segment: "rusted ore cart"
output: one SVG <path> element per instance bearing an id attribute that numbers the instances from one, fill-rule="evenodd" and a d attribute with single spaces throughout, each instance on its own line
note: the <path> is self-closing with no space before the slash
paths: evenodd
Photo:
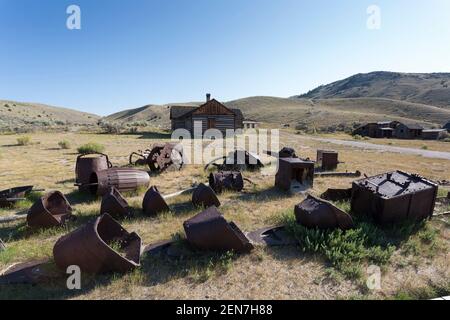
<path id="1" fill-rule="evenodd" d="M 437 184 L 418 175 L 408 173 L 400 171 L 395 171 L 363 179 L 353 182 L 351 208 L 355 214 L 366 215 L 370 216 L 379 224 L 395 223 L 407 220 L 419 221 L 431 217 L 433 213 L 437 196 L 438 188 Z"/>

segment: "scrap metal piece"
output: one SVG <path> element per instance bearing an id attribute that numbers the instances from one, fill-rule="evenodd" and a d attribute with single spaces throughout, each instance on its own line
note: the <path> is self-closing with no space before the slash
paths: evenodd
<path id="1" fill-rule="evenodd" d="M 82 154 L 77 157 L 75 170 L 76 178 L 76 184 L 81 192 L 89 192 L 89 185 L 91 176 L 93 172 L 101 171 L 107 169 L 112 168 L 112 164 L 109 160 L 108 155 L 101 153 L 90 153 L 86 154 Z"/>
<path id="2" fill-rule="evenodd" d="M 401 171 L 394 171 L 363 179 L 353 182 L 351 207 L 353 213 L 361 215 L 366 215 L 372 217 L 377 223 L 382 224 L 396 223 L 408 220 L 415 221 L 423 220 L 431 217 L 434 211 L 438 190 L 437 184 L 416 174 L 412 174 Z"/>
<path id="3" fill-rule="evenodd" d="M 285 191 L 291 191 L 295 192 L 299 190 L 302 191 L 306 188 L 309 188 L 313 186 L 314 178 L 314 162 L 309 160 L 305 160 L 297 158 L 280 158 L 278 171 L 275 178 L 275 186 Z"/>
<path id="4" fill-rule="evenodd" d="M 164 144 L 157 144 L 153 145 L 147 157 L 147 163 L 149 167 L 152 172 L 162 172 L 168 170 L 181 170 L 184 162 L 183 148 L 181 144 L 169 143 Z"/>
<path id="5" fill-rule="evenodd" d="M 147 165 L 147 159 L 149 155 L 151 150 L 148 149 L 144 151 L 139 150 L 136 152 L 132 152 L 129 157 L 129 164 L 133 166 L 140 166 Z M 137 157 L 136 161 L 132 159 L 135 157 Z"/>
<path id="6" fill-rule="evenodd" d="M 111 187 L 108 193 L 103 196 L 101 204 L 100 214 L 108 213 L 115 219 L 124 219 L 132 216 L 132 212 L 127 201 L 120 193 L 115 187 Z"/>
<path id="7" fill-rule="evenodd" d="M 56 264 L 61 270 L 66 271 L 67 267 L 73 265 L 79 266 L 82 272 L 90 274 L 106 273 L 111 272 L 126 273 L 140 266 L 141 242 L 141 238 L 135 232 L 131 233 L 127 232 L 123 227 L 108 214 L 104 214 L 94 220 L 74 231 L 60 238 L 56 243 L 53 249 L 54 260 Z"/>
<path id="8" fill-rule="evenodd" d="M 0 208 L 5 208 L 13 206 L 16 202 L 23 200 L 25 200 L 26 195 L 27 195 L 33 190 L 33 186 L 25 186 L 21 187 L 17 187 L 1 191 L 0 192 Z"/>
<path id="9" fill-rule="evenodd" d="M 249 253 L 254 247 L 250 242 L 250 241 L 233 222 L 227 222 L 225 218 L 219 212 L 216 207 L 211 207 L 184 222 L 183 226 L 185 230 L 188 242 L 193 246 L 201 250 L 222 251 L 230 251 L 232 250 L 238 253 Z"/>
<path id="10" fill-rule="evenodd" d="M 174 240 L 167 240 L 163 241 L 159 241 L 159 242 L 147 245 L 143 250 L 142 255 L 146 254 L 150 255 L 167 254 L 170 247 L 176 243 Z"/>
<path id="11" fill-rule="evenodd" d="M 330 201 L 343 201 L 350 200 L 351 198 L 352 192 L 352 188 L 344 189 L 329 188 L 319 197 L 323 199 Z"/>
<path id="12" fill-rule="evenodd" d="M 334 151 L 324 150 L 317 150 L 317 162 L 321 168 L 321 169 L 325 171 L 328 170 L 336 170 L 339 163 L 338 156 L 338 152 Z"/>
<path id="13" fill-rule="evenodd" d="M 14 264 L 6 269 L 0 272 L 0 285 L 25 284 L 29 284 L 33 285 L 46 282 L 52 279 L 57 277 L 59 274 L 53 270 L 52 266 L 49 262 L 49 259 L 43 259 L 35 261 Z"/>
<path id="14" fill-rule="evenodd" d="M 219 194 L 226 190 L 234 191 L 239 192 L 243 190 L 244 186 L 244 180 L 241 172 L 237 171 L 222 171 L 215 173 L 211 173 L 209 177 L 209 184 L 212 189 L 218 194 Z"/>
<path id="15" fill-rule="evenodd" d="M 146 193 L 143 200 L 142 206 L 144 215 L 149 216 L 154 216 L 160 214 L 158 213 L 166 212 L 170 211 L 170 209 L 163 197 L 158 190 L 156 186 L 152 186 Z"/>
<path id="16" fill-rule="evenodd" d="M 277 158 L 298 158 L 294 149 L 290 147 L 283 147 L 279 152 L 269 151 L 265 151 L 266 154 Z"/>
<path id="17" fill-rule="evenodd" d="M 269 227 L 266 227 L 246 234 L 247 236 L 253 243 L 268 246 L 281 246 L 294 245 L 298 243 L 296 239 L 287 233 L 284 226 L 273 226 Z"/>
<path id="18" fill-rule="evenodd" d="M 35 228 L 48 228 L 62 226 L 70 219 L 75 217 L 72 214 L 72 208 L 66 197 L 60 191 L 55 191 L 47 194 L 35 202 L 28 212 L 27 219 L 28 226 Z"/>
<path id="19" fill-rule="evenodd" d="M 150 181 L 150 177 L 148 173 L 141 170 L 125 168 L 109 168 L 111 169 L 93 172 L 90 177 L 88 186 L 91 194 L 101 196 L 107 193 L 111 187 L 115 187 L 120 193 L 134 191 L 142 187 L 148 187 Z"/>
<path id="20" fill-rule="evenodd" d="M 353 221 L 350 215 L 338 208 L 328 201 L 308 195 L 306 199 L 295 207 L 295 214 L 297 222 L 298 223 L 308 228 L 331 229 L 339 228 L 343 230 L 349 229 L 353 227 Z"/>
<path id="21" fill-rule="evenodd" d="M 194 191 L 192 195 L 192 202 L 194 206 L 207 208 L 213 206 L 220 207 L 221 204 L 216 194 L 212 188 L 202 183 L 198 185 L 198 186 Z"/>

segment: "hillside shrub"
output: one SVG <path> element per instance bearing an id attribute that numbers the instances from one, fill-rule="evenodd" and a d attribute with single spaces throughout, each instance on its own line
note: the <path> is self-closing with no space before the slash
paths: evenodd
<path id="1" fill-rule="evenodd" d="M 63 141 L 58 142 L 58 146 L 62 149 L 70 149 L 71 145 L 70 147 L 70 142 L 66 140 L 61 140 Z"/>
<path id="2" fill-rule="evenodd" d="M 17 142 L 19 146 L 25 146 L 30 144 L 31 142 L 31 137 L 29 136 L 23 136 L 18 138 L 17 137 Z"/>
<path id="3" fill-rule="evenodd" d="M 103 152 L 105 148 L 103 145 L 96 143 L 91 142 L 86 144 L 85 144 L 77 148 L 78 153 L 80 154 L 97 153 L 101 153 Z"/>

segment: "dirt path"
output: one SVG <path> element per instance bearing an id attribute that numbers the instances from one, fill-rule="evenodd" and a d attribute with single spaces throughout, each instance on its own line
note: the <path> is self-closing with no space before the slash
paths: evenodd
<path id="1" fill-rule="evenodd" d="M 392 152 L 404 154 L 414 155 L 418 155 L 429 158 L 441 159 L 450 160 L 450 152 L 433 151 L 420 149 L 411 148 L 403 147 L 398 147 L 386 145 L 382 145 L 374 144 L 366 142 L 358 141 L 343 140 L 327 138 L 319 138 L 315 137 L 307 136 L 296 135 L 288 133 L 283 133 L 289 136 L 289 138 L 295 137 L 295 139 L 301 138 L 305 139 L 331 143 L 339 145 L 351 146 L 356 148 L 365 149 L 378 150 L 386 152 Z"/>

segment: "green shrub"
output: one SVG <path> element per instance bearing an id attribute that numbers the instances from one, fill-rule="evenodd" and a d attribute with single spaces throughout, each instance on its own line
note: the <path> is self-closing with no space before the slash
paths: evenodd
<path id="1" fill-rule="evenodd" d="M 82 154 L 95 153 L 102 153 L 104 150 L 105 149 L 103 145 L 96 143 L 91 142 L 81 146 L 77 148 L 78 153 Z"/>
<path id="2" fill-rule="evenodd" d="M 30 144 L 31 142 L 31 137 L 29 136 L 25 136 L 17 138 L 17 142 L 19 146 L 25 146 Z"/>
<path id="3" fill-rule="evenodd" d="M 58 146 L 62 149 L 70 149 L 71 145 L 70 147 L 70 142 L 66 140 L 64 140 L 59 142 L 58 141 Z"/>

